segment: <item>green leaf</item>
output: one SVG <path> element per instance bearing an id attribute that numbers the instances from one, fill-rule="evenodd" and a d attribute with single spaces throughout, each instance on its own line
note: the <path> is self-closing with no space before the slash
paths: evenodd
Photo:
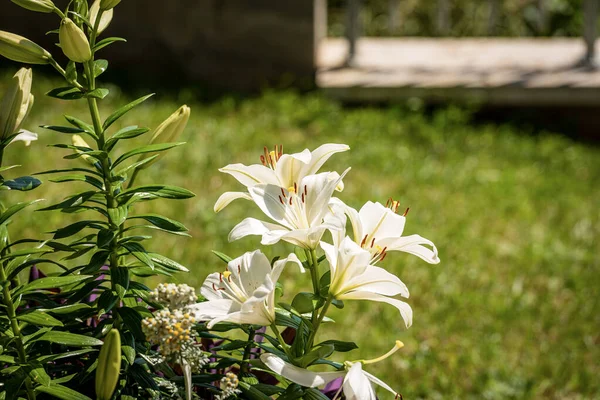
<path id="1" fill-rule="evenodd" d="M 109 251 L 104 250 L 100 250 L 93 255 L 90 260 L 88 264 L 85 268 L 81 270 L 81 273 L 87 274 L 90 273 L 94 273 L 98 272 L 105 263 L 109 256 Z"/>
<path id="2" fill-rule="evenodd" d="M 186 199 L 194 197 L 195 194 L 186 189 L 174 186 L 162 185 L 151 185 L 147 186 L 143 186 L 130 189 L 123 192 L 117 196 L 117 201 L 122 204 L 129 202 L 131 200 L 151 200 L 156 198 L 177 199 Z M 135 198 L 131 198 L 135 196 Z"/>
<path id="3" fill-rule="evenodd" d="M 66 169 L 62 169 L 50 170 L 42 172 L 35 173 L 34 175 L 44 175 L 57 173 L 76 172 L 83 172 L 95 175 L 102 177 L 102 174 L 99 172 L 94 170 L 83 168 L 70 168 Z"/>
<path id="4" fill-rule="evenodd" d="M 103 125 L 103 129 L 104 131 L 109 127 L 121 117 L 135 107 L 154 95 L 155 94 L 149 94 L 138 99 L 122 107 L 109 116 L 105 121 Z M 96 49 L 103 41 L 110 39 L 114 38 L 108 38 L 100 42 L 96 45 Z"/>
<path id="5" fill-rule="evenodd" d="M 32 380 L 41 385 L 47 387 L 51 384 L 51 379 L 42 366 L 39 366 L 29 371 L 28 375 L 32 378 Z"/>
<path id="6" fill-rule="evenodd" d="M 118 37 L 111 37 L 103 39 L 98 42 L 97 42 L 93 49 L 94 53 L 105 47 L 113 43 L 118 42 L 126 42 L 126 39 Z"/>
<path id="7" fill-rule="evenodd" d="M 117 234 L 113 231 L 108 229 L 102 229 L 98 232 L 97 239 L 97 245 L 99 248 L 103 248 L 108 245 L 109 245 L 116 235 Z"/>
<path id="8" fill-rule="evenodd" d="M 0 225 L 4 224 L 9 218 L 23 209 L 38 202 L 43 201 L 42 199 L 38 199 L 40 200 L 36 200 L 28 202 L 23 202 L 15 204 L 4 211 L 0 216 Z"/>
<path id="9" fill-rule="evenodd" d="M 329 397 L 328 397 L 317 389 L 313 388 L 307 388 L 305 392 L 303 398 L 305 400 L 330 400 Z"/>
<path id="10" fill-rule="evenodd" d="M 76 222 L 65 227 L 59 229 L 53 232 L 54 234 L 53 239 L 59 239 L 66 238 L 76 234 L 87 227 L 100 228 L 99 224 L 103 224 L 101 222 L 93 220 L 86 220 L 82 221 Z"/>
<path id="11" fill-rule="evenodd" d="M 55 318 L 41 311 L 37 310 L 26 314 L 22 314 L 17 317 L 18 320 L 39 326 L 63 326 L 63 323 Z"/>
<path id="12" fill-rule="evenodd" d="M 59 88 L 53 89 L 46 93 L 47 96 L 64 100 L 75 100 L 80 99 L 85 95 L 78 88 L 72 87 L 63 87 Z"/>
<path id="13" fill-rule="evenodd" d="M 35 391 L 39 393 L 43 393 L 51 395 L 62 400 L 92 400 L 92 399 L 76 391 L 61 385 L 57 384 L 51 384 L 51 386 L 40 386 L 35 388 Z"/>
<path id="14" fill-rule="evenodd" d="M 122 267 L 110 268 L 111 277 L 111 281 L 114 285 L 115 290 L 117 293 L 120 299 L 124 298 L 126 293 L 129 288 L 130 279 L 129 272 L 128 268 Z"/>
<path id="15" fill-rule="evenodd" d="M 104 183 L 98 179 L 87 175 L 77 174 L 67 175 L 51 179 L 49 180 L 54 183 L 60 183 L 77 181 L 84 182 L 88 183 L 100 190 L 104 190 Z"/>
<path id="16" fill-rule="evenodd" d="M 187 268 L 173 260 L 170 259 L 162 255 L 155 253 L 149 253 L 150 257 L 153 262 L 172 271 L 181 272 L 190 272 Z"/>
<path id="17" fill-rule="evenodd" d="M 119 226 L 123 224 L 126 221 L 128 212 L 128 207 L 126 206 L 120 206 L 116 208 L 108 208 L 108 212 L 110 219 L 110 220 L 114 225 Z"/>
<path id="18" fill-rule="evenodd" d="M 77 79 L 77 67 L 75 62 L 71 61 L 69 61 L 65 70 L 65 79 L 70 82 L 78 80 Z"/>
<path id="19" fill-rule="evenodd" d="M 14 295 L 26 293 L 37 290 L 59 288 L 75 284 L 87 279 L 92 278 L 92 276 L 86 275 L 75 275 L 71 276 L 53 277 L 48 277 L 35 280 L 23 286 L 17 288 Z"/>
<path id="20" fill-rule="evenodd" d="M 98 77 L 99 76 L 107 70 L 108 66 L 108 61 L 104 59 L 99 59 L 94 61 L 94 77 Z"/>
<path id="21" fill-rule="evenodd" d="M 86 191 L 69 197 L 65 200 L 61 202 L 51 206 L 43 208 L 38 211 L 48 211 L 52 210 L 65 209 L 81 205 L 92 198 L 98 192 L 94 191 Z"/>
<path id="22" fill-rule="evenodd" d="M 58 354 L 54 354 L 41 356 L 36 359 L 36 361 L 44 363 L 45 362 L 52 361 L 65 358 L 72 357 L 88 353 L 97 351 L 97 350 L 89 348 L 85 349 L 82 349 Z"/>
<path id="23" fill-rule="evenodd" d="M 212 253 L 216 255 L 216 256 L 227 264 L 231 261 L 232 261 L 232 258 L 223 253 L 218 251 L 212 250 Z"/>
<path id="24" fill-rule="evenodd" d="M 145 265 L 150 268 L 154 268 L 154 264 L 152 260 L 145 249 L 139 243 L 133 242 L 128 242 L 123 244 L 123 247 L 127 249 L 130 253 Z"/>
<path id="25" fill-rule="evenodd" d="M 136 350 L 135 349 L 135 338 L 131 332 L 121 332 L 121 339 L 122 345 L 121 347 L 123 356 L 129 365 L 133 365 L 135 361 Z"/>
<path id="26" fill-rule="evenodd" d="M 116 309 L 116 310 L 121 317 L 123 322 L 134 336 L 136 340 L 143 341 L 146 339 L 141 329 L 141 322 L 143 318 L 137 310 L 135 309 L 127 307 L 121 307 Z"/>
<path id="27" fill-rule="evenodd" d="M 300 366 L 304 368 L 308 367 L 308 366 L 313 364 L 317 360 L 323 358 L 329 357 L 334 351 L 334 346 L 330 344 L 324 345 L 317 348 L 308 353 L 300 358 L 296 359 L 296 363 Z"/>
<path id="28" fill-rule="evenodd" d="M 325 341 L 320 343 L 315 346 L 329 345 L 333 345 L 336 352 L 347 352 L 358 348 L 358 346 L 353 342 L 344 341 L 332 340 L 327 340 Z"/>
<path id="29" fill-rule="evenodd" d="M 120 156 L 116 160 L 113 165 L 115 167 L 124 161 L 134 156 L 141 154 L 157 152 L 168 150 L 175 147 L 185 144 L 183 141 L 178 143 L 159 143 L 143 146 L 125 153 Z"/>
<path id="30" fill-rule="evenodd" d="M 34 189 L 41 185 L 41 181 L 37 179 L 30 176 L 26 176 L 24 177 L 20 177 L 13 180 L 3 181 L 2 186 L 8 187 L 10 190 L 25 191 L 33 190 Z"/>
<path id="31" fill-rule="evenodd" d="M 40 309 L 39 311 L 49 312 L 50 313 L 59 315 L 63 315 L 72 313 L 83 310 L 90 310 L 91 308 L 88 304 L 78 303 L 79 304 L 74 304 L 63 306 L 56 307 L 49 309 Z"/>
<path id="32" fill-rule="evenodd" d="M 92 137 L 97 138 L 93 126 L 84 122 L 83 121 L 72 116 L 66 115 L 64 115 L 65 118 L 69 123 L 82 130 L 82 134 L 84 132 L 90 134 Z"/>
<path id="33" fill-rule="evenodd" d="M 46 129 L 54 131 L 61 133 L 70 134 L 74 134 L 85 133 L 86 131 L 80 128 L 76 127 L 57 126 L 49 125 L 41 125 L 40 127 L 44 129 Z"/>
<path id="34" fill-rule="evenodd" d="M 302 292 L 297 294 L 294 298 L 292 302 L 292 307 L 300 314 L 313 312 L 314 308 L 314 305 L 313 301 L 314 297 L 314 293 Z"/>
<path id="35" fill-rule="evenodd" d="M 51 331 L 45 333 L 41 336 L 33 341 L 45 341 L 53 343 L 79 347 L 90 346 L 100 346 L 104 343 L 102 341 L 96 338 L 67 332 Z"/>
<path id="36" fill-rule="evenodd" d="M 247 399 L 252 400 L 271 400 L 271 398 L 253 386 L 245 382 L 241 381 L 240 381 L 238 386 L 240 389 L 244 394 Z"/>
<path id="37" fill-rule="evenodd" d="M 164 230 L 175 232 L 186 232 L 188 229 L 181 223 L 177 221 L 170 219 L 166 217 L 155 214 L 146 214 L 142 215 L 138 215 L 127 218 L 130 220 L 137 219 L 141 219 L 145 220 L 153 225 L 158 227 Z"/>
<path id="38" fill-rule="evenodd" d="M 103 99 L 109 94 L 109 90 L 105 88 L 97 88 L 87 93 L 86 93 L 84 97 L 88 98 L 92 98 Z"/>
<path id="39" fill-rule="evenodd" d="M 125 176 L 129 171 L 139 167 L 150 162 L 159 156 L 159 154 L 156 154 L 132 164 L 117 171 L 115 173 L 116 176 Z"/>
<path id="40" fill-rule="evenodd" d="M 138 128 L 138 126 L 129 126 L 120 130 L 111 136 L 110 140 L 116 140 L 129 139 L 137 137 L 149 131 L 149 128 Z"/>

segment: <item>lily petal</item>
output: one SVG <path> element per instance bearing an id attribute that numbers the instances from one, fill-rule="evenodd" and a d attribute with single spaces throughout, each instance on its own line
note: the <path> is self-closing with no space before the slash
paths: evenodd
<path id="1" fill-rule="evenodd" d="M 217 213 L 221 211 L 233 201 L 237 199 L 241 199 L 252 200 L 252 198 L 249 194 L 241 192 L 225 192 L 219 197 L 214 206 L 214 211 Z"/>
<path id="2" fill-rule="evenodd" d="M 238 163 L 236 164 L 230 164 L 218 170 L 221 172 L 226 173 L 231 175 L 242 184 L 248 188 L 257 184 L 271 184 L 278 185 L 278 180 L 273 170 L 262 165 L 256 164 L 248 166 Z"/>
<path id="3" fill-rule="evenodd" d="M 232 300 L 224 299 L 217 299 L 195 304 L 189 307 L 189 311 L 193 314 L 196 319 L 200 321 L 206 321 L 226 316 L 233 310 L 235 310 L 236 304 Z"/>
<path id="4" fill-rule="evenodd" d="M 35 133 L 25 130 L 21 130 L 18 135 L 17 135 L 13 138 L 9 144 L 11 144 L 17 141 L 23 141 L 25 145 L 25 146 L 29 146 L 32 141 L 34 141 L 38 140 L 38 135 Z"/>
<path id="5" fill-rule="evenodd" d="M 368 233 L 370 238 L 382 239 L 388 237 L 400 237 L 404 229 L 406 218 L 393 212 L 393 211 L 379 203 L 374 203 L 370 201 L 365 203 L 359 212 L 359 217 L 363 224 L 363 232 Z M 355 241 L 363 240 L 360 238 L 354 237 Z"/>
<path id="6" fill-rule="evenodd" d="M 363 371 L 361 362 L 358 362 L 353 364 L 344 379 L 343 388 L 344 395 L 347 400 L 376 400 L 377 398 L 370 381 Z"/>
<path id="7" fill-rule="evenodd" d="M 405 284 L 395 275 L 382 268 L 370 265 L 369 265 L 362 274 L 351 279 L 344 284 L 344 290 L 349 291 L 355 290 L 372 292 L 388 296 L 400 295 L 406 298 L 409 298 L 409 291 Z"/>
<path id="8" fill-rule="evenodd" d="M 438 264 L 440 261 L 436 246 L 429 240 L 415 234 L 398 238 L 388 245 L 388 251 L 395 250 L 406 252 L 417 256 L 430 264 Z M 430 249 L 422 245 L 432 246 Z"/>
<path id="9" fill-rule="evenodd" d="M 392 393 L 392 394 L 397 395 L 397 392 L 393 390 L 390 386 L 373 375 L 363 370 L 363 374 L 372 382 L 385 389 Z"/>
<path id="10" fill-rule="evenodd" d="M 345 371 L 333 372 L 316 372 L 298 367 L 286 362 L 282 359 L 273 354 L 266 353 L 260 356 L 262 362 L 268 366 L 273 371 L 291 381 L 305 387 L 310 387 L 312 388 L 322 386 L 335 379 L 345 375 Z"/>
<path id="11" fill-rule="evenodd" d="M 397 308 L 399 311 L 404 321 L 407 328 L 409 328 L 412 324 L 412 310 L 410 306 L 406 303 L 399 300 L 378 294 L 370 292 L 364 291 L 355 291 L 343 294 L 337 297 L 338 299 L 345 300 L 368 300 L 387 303 Z"/>
<path id="12" fill-rule="evenodd" d="M 228 239 L 231 243 L 232 242 L 239 239 L 249 235 L 262 235 L 271 231 L 286 229 L 278 225 L 258 220 L 254 218 L 246 218 L 233 228 L 229 234 Z"/>
<path id="13" fill-rule="evenodd" d="M 310 161 L 305 164 L 302 168 L 301 173 L 303 177 L 308 175 L 312 175 L 317 173 L 317 172 L 323 165 L 333 154 L 350 150 L 350 146 L 343 144 L 323 144 L 312 152 L 311 155 Z"/>

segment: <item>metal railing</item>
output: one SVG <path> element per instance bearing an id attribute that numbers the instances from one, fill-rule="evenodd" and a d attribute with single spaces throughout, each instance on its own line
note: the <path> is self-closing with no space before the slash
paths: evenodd
<path id="1" fill-rule="evenodd" d="M 582 0 L 582 4 L 584 19 L 584 25 L 582 35 L 586 48 L 585 54 L 577 66 L 590 67 L 596 67 L 595 58 L 595 45 L 597 38 L 597 22 L 600 9 L 600 0 Z M 346 13 L 345 36 L 349 42 L 346 64 L 351 66 L 355 59 L 357 42 L 361 34 L 361 27 L 360 16 L 363 5 L 363 0 L 347 0 Z M 444 36 L 448 34 L 452 26 L 450 0 L 437 0 L 435 28 L 439 35 Z M 489 35 L 496 35 L 502 0 L 487 0 L 488 6 L 487 31 Z M 399 19 L 396 11 L 399 7 L 401 0 L 389 0 L 388 7 L 388 28 L 391 33 L 399 26 Z M 537 0 L 537 5 L 539 16 L 537 29 L 542 32 L 547 30 L 548 22 L 548 0 Z"/>

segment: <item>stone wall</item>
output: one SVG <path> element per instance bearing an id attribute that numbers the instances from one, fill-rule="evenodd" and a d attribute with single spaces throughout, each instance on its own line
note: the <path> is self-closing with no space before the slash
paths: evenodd
<path id="1" fill-rule="evenodd" d="M 165 80 L 173 77 L 180 84 L 198 83 L 236 89 L 256 89 L 282 80 L 306 83 L 314 81 L 316 46 L 319 37 L 324 35 L 326 0 L 137 0 L 124 0 L 115 10 L 115 18 L 103 36 L 121 36 L 129 40 L 127 44 L 116 43 L 97 55 L 111 60 L 111 69 L 132 80 Z M 5 0 L 0 7 L 0 29 L 19 33 L 51 49 L 53 54 L 60 54 L 60 50 L 53 46 L 56 35 L 44 36 L 45 32 L 56 27 L 58 21 L 56 16 L 30 12 L 20 8 L 9 1 Z M 143 65 L 141 76 L 127 75 L 134 65 Z"/>

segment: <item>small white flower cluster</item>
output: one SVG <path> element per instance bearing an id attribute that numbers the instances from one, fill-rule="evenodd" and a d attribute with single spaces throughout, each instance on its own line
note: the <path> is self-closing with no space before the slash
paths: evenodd
<path id="1" fill-rule="evenodd" d="M 191 368 L 192 372 L 199 373 L 202 368 L 209 363 L 210 363 L 210 359 L 207 357 L 207 353 L 203 351 L 199 345 L 189 345 L 185 344 L 181 351 L 181 356 L 187 361 Z"/>
<path id="2" fill-rule="evenodd" d="M 161 283 L 154 290 L 149 293 L 150 300 L 172 309 L 182 308 L 196 303 L 198 299 L 194 288 L 186 284 Z"/>
<path id="3" fill-rule="evenodd" d="M 237 388 L 239 384 L 239 380 L 236 374 L 232 372 L 228 372 L 220 381 L 220 386 L 222 393 L 214 398 L 217 400 L 224 400 L 230 397 L 242 392 Z"/>
<path id="4" fill-rule="evenodd" d="M 142 321 L 142 329 L 149 342 L 153 344 L 159 345 L 159 351 L 163 356 L 168 357 L 181 352 L 183 348 L 191 347 L 195 342 L 194 334 L 191 328 L 196 321 L 195 318 L 185 311 L 179 310 L 165 309 L 155 312 L 154 317 L 146 318 Z"/>

